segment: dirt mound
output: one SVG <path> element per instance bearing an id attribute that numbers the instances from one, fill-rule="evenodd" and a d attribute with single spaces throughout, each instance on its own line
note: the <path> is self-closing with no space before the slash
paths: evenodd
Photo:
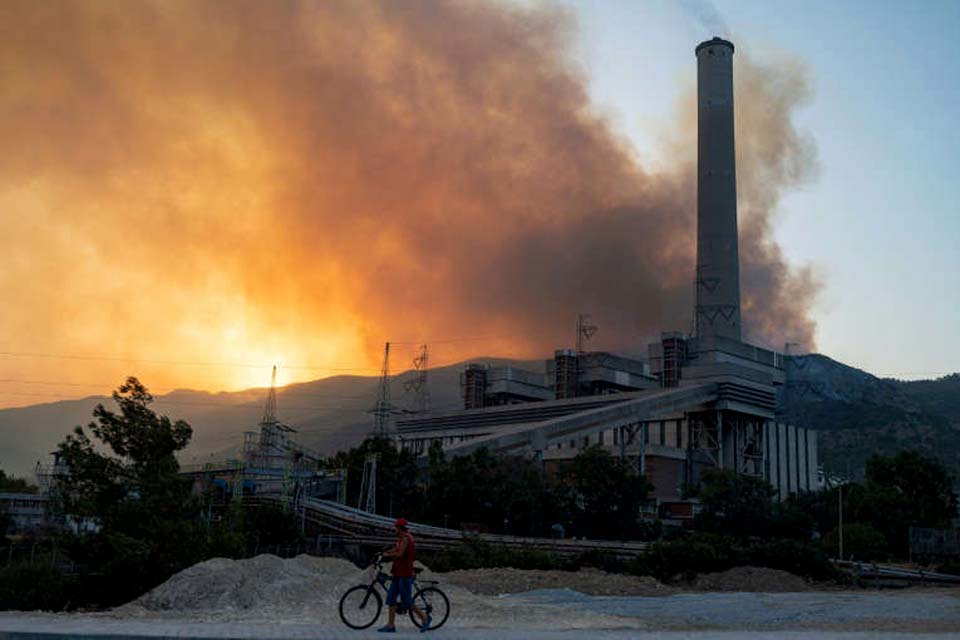
<path id="1" fill-rule="evenodd" d="M 349 561 L 335 558 L 320 558 L 303 555 L 292 559 L 282 559 L 276 556 L 265 554 L 247 560 L 213 559 L 199 563 L 174 575 L 167 581 L 116 612 L 127 615 L 167 614 L 172 615 L 232 617 L 268 617 L 278 615 L 295 615 L 327 618 L 335 608 L 340 596 L 348 585 L 361 583 L 364 573 Z"/>
<path id="2" fill-rule="evenodd" d="M 650 577 L 639 577 L 607 573 L 596 569 L 582 569 L 576 572 L 533 570 L 522 570 L 510 568 L 486 568 L 488 569 L 460 570 L 444 574 L 436 574 L 439 579 L 462 587 L 478 594 L 493 595 L 522 592 L 543 589 L 569 589 L 590 595 L 619 596 L 649 596 L 670 594 L 672 590 Z"/>
<path id="3" fill-rule="evenodd" d="M 214 622 L 237 621 L 277 624 L 305 624 L 340 627 L 338 604 L 341 596 L 349 587 L 369 581 L 369 575 L 348 561 L 332 558 L 318 558 L 304 555 L 285 560 L 269 554 L 245 560 L 212 559 L 187 568 L 133 602 L 98 616 L 127 619 L 174 619 L 186 622 Z M 525 627 L 544 629 L 643 628 L 643 621 L 601 613 L 584 613 L 573 617 L 562 615 L 563 610 L 548 604 L 536 605 L 472 593 L 443 574 L 433 574 L 426 568 L 420 578 L 423 587 L 428 580 L 436 579 L 451 601 L 451 624 L 464 627 L 487 628 L 512 627 L 522 623 Z M 525 589 L 545 588 L 551 585 L 527 580 L 525 584 L 538 584 Z M 484 581 L 474 580 L 464 583 L 474 589 Z M 593 572 L 597 580 L 608 579 L 600 572 Z M 558 572 L 516 572 L 521 573 L 562 573 Z"/>
<path id="4" fill-rule="evenodd" d="M 745 592 L 796 592 L 811 591 L 811 586 L 802 578 L 785 571 L 759 567 L 745 566 L 731 569 L 723 572 L 699 575 L 689 584 L 690 588 L 699 591 Z"/>

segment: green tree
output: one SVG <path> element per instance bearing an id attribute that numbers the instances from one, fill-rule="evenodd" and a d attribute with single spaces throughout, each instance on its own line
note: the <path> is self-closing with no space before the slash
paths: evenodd
<path id="1" fill-rule="evenodd" d="M 93 525 L 93 532 L 82 533 L 68 545 L 73 559 L 93 568 L 110 586 L 110 592 L 102 594 L 104 600 L 126 599 L 151 587 L 177 570 L 202 558 L 205 551 L 206 527 L 192 509 L 189 481 L 178 477 L 179 466 L 174 454 L 188 445 L 193 429 L 185 422 L 157 415 L 149 408 L 154 399 L 136 378 L 131 377 L 112 394 L 120 413 L 99 405 L 93 411 L 95 419 L 87 427 L 93 439 L 79 425 L 58 447 L 58 453 L 68 472 L 56 479 L 57 508 L 69 520 Z"/>
<path id="2" fill-rule="evenodd" d="M 480 449 L 466 456 L 458 456 L 448 461 L 438 449 L 430 451 L 430 461 L 425 480 L 425 521 L 442 526 L 459 527 L 467 523 L 480 524 L 491 531 L 521 535 L 544 535 L 546 529 L 557 517 L 558 503 L 556 494 L 537 461 L 517 456 L 495 456 L 486 449 Z"/>
<path id="3" fill-rule="evenodd" d="M 869 523 L 887 539 L 890 551 L 901 558 L 908 554 L 908 530 L 910 526 L 948 528 L 957 513 L 957 495 L 953 489 L 951 477 L 941 462 L 935 458 L 925 456 L 915 451 L 905 451 L 892 456 L 873 455 L 866 464 L 866 480 L 860 499 L 853 505 L 854 519 L 860 522 Z"/>
<path id="4" fill-rule="evenodd" d="M 416 457 L 410 451 L 399 451 L 390 439 L 378 437 L 369 437 L 360 446 L 345 452 L 340 452 L 326 463 L 329 468 L 347 469 L 347 503 L 356 507 L 360 494 L 364 462 L 369 455 L 378 455 L 377 468 L 376 503 L 378 513 L 382 515 L 397 516 L 401 515 L 409 519 L 413 519 L 419 516 L 422 510 L 421 504 L 422 496 L 418 482 L 419 478 Z"/>
<path id="5" fill-rule="evenodd" d="M 773 503 L 774 489 L 763 479 L 737 473 L 731 470 L 709 469 L 703 473 L 699 493 L 703 509 L 697 520 L 697 525 L 700 530 L 743 538 L 752 537 L 767 537 L 770 533 L 774 510 Z"/>
<path id="6" fill-rule="evenodd" d="M 855 522 L 844 525 L 843 531 L 844 547 L 844 559 L 852 559 L 862 561 L 881 561 L 889 557 L 887 540 L 885 536 L 869 525 Z M 834 529 L 823 538 L 823 549 L 832 557 L 839 557 L 839 529 Z"/>
<path id="7" fill-rule="evenodd" d="M 580 534 L 593 538 L 616 539 L 630 539 L 637 536 L 640 504 L 645 500 L 651 486 L 644 477 L 637 475 L 626 461 L 612 455 L 600 445 L 593 445 L 580 452 L 564 475 L 564 480 L 572 491 L 572 499 L 575 506 L 574 529 Z"/>

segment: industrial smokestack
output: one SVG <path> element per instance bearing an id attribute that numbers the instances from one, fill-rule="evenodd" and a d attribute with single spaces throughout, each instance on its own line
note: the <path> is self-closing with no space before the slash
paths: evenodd
<path id="1" fill-rule="evenodd" d="M 698 229 L 695 324 L 697 336 L 722 336 L 740 341 L 741 334 L 736 185 L 732 56 L 735 48 L 731 42 L 716 37 L 698 45 L 695 51 L 698 61 Z"/>

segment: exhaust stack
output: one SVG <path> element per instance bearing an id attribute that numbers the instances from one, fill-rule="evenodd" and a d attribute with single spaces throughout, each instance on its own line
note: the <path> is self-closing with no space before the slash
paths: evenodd
<path id="1" fill-rule="evenodd" d="M 734 122 L 733 72 L 732 61 L 735 46 L 729 41 L 716 37 L 698 45 L 695 51 L 698 62 L 698 228 L 695 324 L 697 337 L 720 336 L 740 341 L 741 335 Z"/>

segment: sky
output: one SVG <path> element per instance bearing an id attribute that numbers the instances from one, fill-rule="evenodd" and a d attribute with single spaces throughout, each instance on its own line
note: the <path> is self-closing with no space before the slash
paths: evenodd
<path id="1" fill-rule="evenodd" d="M 689 43 L 720 34 L 733 40 L 738 52 L 760 57 L 793 56 L 805 64 L 813 91 L 809 100 L 795 115 L 796 124 L 815 140 L 818 170 L 809 180 L 784 195 L 776 215 L 775 236 L 791 264 L 812 266 L 823 285 L 813 308 L 819 352 L 874 373 L 907 378 L 937 376 L 960 370 L 960 185 L 953 174 L 960 163 L 960 131 L 955 108 L 960 102 L 960 58 L 955 50 L 960 33 L 960 2 L 755 1 L 675 2 L 652 0 L 648 2 L 570 2 L 582 18 L 583 56 L 593 96 L 644 156 L 657 155 L 656 122 L 671 117 L 669 99 L 652 101 L 650 95 L 673 96 L 684 89 L 692 54 Z M 719 16 L 720 33 L 701 15 Z M 647 80 L 641 85 L 636 80 L 638 68 Z"/>
<path id="2" fill-rule="evenodd" d="M 10 1 L 0 6 L 0 132 L 10 150 L 0 161 L 1 294 L 9 305 L 0 322 L 0 408 L 106 392 L 132 373 L 157 392 L 186 387 L 215 391 L 265 385 L 276 362 L 281 384 L 343 373 L 377 375 L 384 341 L 393 341 L 393 370 L 409 368 L 419 342 L 429 342 L 434 366 L 480 355 L 540 358 L 572 341 L 576 313 L 589 312 L 601 328 L 591 346 L 639 353 L 660 330 L 690 328 L 695 207 L 694 45 L 718 33 L 734 40 L 744 316 L 749 340 L 778 349 L 790 341 L 871 372 L 900 377 L 930 377 L 960 370 L 960 225 L 958 184 L 946 173 L 958 165 L 958 130 L 950 110 L 960 91 L 960 61 L 952 53 L 960 28 L 960 4 L 722 2 L 376 3 L 145 2 L 136 4 Z"/>

